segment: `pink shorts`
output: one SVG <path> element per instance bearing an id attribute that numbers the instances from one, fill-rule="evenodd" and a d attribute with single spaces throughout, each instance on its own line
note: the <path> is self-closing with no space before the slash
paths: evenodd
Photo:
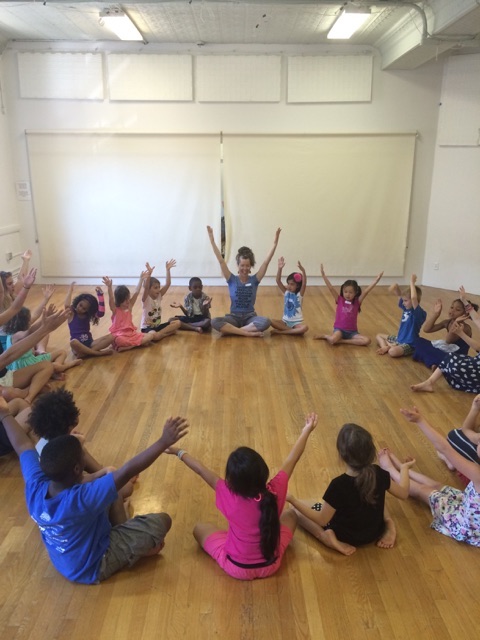
<path id="1" fill-rule="evenodd" d="M 113 344 L 115 349 L 129 347 L 137 347 L 141 345 L 144 338 L 144 334 L 135 332 L 127 335 L 122 335 L 114 336 L 114 340 Z"/>
<path id="2" fill-rule="evenodd" d="M 227 574 L 234 578 L 241 580 L 252 580 L 260 578 L 265 578 L 275 573 L 279 569 L 284 554 L 293 537 L 293 532 L 285 525 L 281 525 L 280 538 L 277 561 L 269 566 L 256 568 L 245 568 L 239 567 L 233 563 L 228 559 L 224 548 L 227 537 L 227 531 L 218 531 L 210 535 L 204 542 L 204 549 L 219 565 Z"/>

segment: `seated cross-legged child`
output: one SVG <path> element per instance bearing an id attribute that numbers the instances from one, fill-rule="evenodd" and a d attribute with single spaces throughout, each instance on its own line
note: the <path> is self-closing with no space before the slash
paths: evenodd
<path id="1" fill-rule="evenodd" d="M 203 285 L 202 280 L 198 277 L 192 277 L 189 282 L 189 292 L 185 297 L 183 305 L 173 302 L 170 306 L 173 308 L 180 308 L 184 315 L 175 317 L 180 323 L 180 329 L 185 330 L 191 330 L 200 333 L 206 332 L 211 330 L 211 323 L 210 310 L 212 299 L 203 292 Z"/>
<path id="2" fill-rule="evenodd" d="M 399 297 L 398 306 L 402 309 L 403 313 L 397 335 L 379 334 L 376 337 L 378 347 L 377 354 L 382 355 L 388 354 L 391 357 L 399 357 L 412 355 L 415 342 L 419 335 L 422 326 L 426 319 L 427 314 L 420 305 L 422 293 L 421 289 L 416 284 L 417 276 L 412 273 L 409 289 L 401 291 L 397 283 L 393 285 L 389 289 Z"/>
<path id="3" fill-rule="evenodd" d="M 106 579 L 123 568 L 132 566 L 141 558 L 159 553 L 164 545 L 164 539 L 171 526 L 171 517 L 165 513 L 156 513 L 138 516 L 112 527 L 106 510 L 118 498 L 118 490 L 126 484 L 130 478 L 145 470 L 167 449 L 188 433 L 188 422 L 181 417 L 169 418 L 165 423 L 161 437 L 152 445 L 116 470 L 90 482 L 83 482 L 84 455 L 81 443 L 75 436 L 69 435 L 56 437 L 45 446 L 39 460 L 33 444 L 9 411 L 7 403 L 0 397 L 0 417 L 8 437 L 19 458 L 26 486 L 25 490 L 28 512 L 38 525 L 51 560 L 57 570 L 65 577 L 73 582 L 95 584 Z"/>
<path id="4" fill-rule="evenodd" d="M 141 322 L 141 329 L 142 333 L 156 332 L 158 339 L 174 334 L 180 327 L 180 322 L 175 318 L 163 323 L 161 321 L 161 304 L 162 298 L 169 289 L 171 282 L 170 270 L 176 265 L 176 261 L 172 259 L 166 263 L 166 278 L 165 285 L 162 287 L 159 280 L 151 275 L 155 267 L 151 267 L 147 261 L 146 266 L 146 274 L 142 299 L 143 308 Z"/>

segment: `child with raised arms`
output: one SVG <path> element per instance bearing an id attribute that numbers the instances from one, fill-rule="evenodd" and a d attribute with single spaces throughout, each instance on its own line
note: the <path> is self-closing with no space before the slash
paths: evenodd
<path id="1" fill-rule="evenodd" d="M 176 266 L 176 261 L 172 259 L 166 263 L 166 278 L 165 285 L 162 287 L 159 280 L 151 275 L 155 267 L 151 267 L 147 261 L 146 266 L 146 274 L 142 299 L 143 312 L 142 310 L 141 329 L 141 333 L 148 333 L 154 331 L 163 338 L 176 332 L 180 327 L 180 323 L 176 318 L 163 323 L 161 321 L 161 301 L 171 284 L 171 280 L 170 269 Z"/>
<path id="2" fill-rule="evenodd" d="M 448 461 L 450 465 L 470 480 L 464 491 L 457 489 L 410 469 L 410 487 L 409 492 L 410 496 L 427 504 L 430 508 L 433 518 L 431 528 L 444 535 L 476 547 L 480 547 L 480 465 L 467 459 L 453 448 L 444 436 L 439 433 L 422 417 L 417 408 L 401 409 L 401 412 L 408 421 L 414 423 L 432 443 L 440 456 Z M 402 465 L 396 456 L 390 450 L 385 450 L 385 454 L 379 461 L 382 468 L 389 472 L 392 479 L 397 480 L 399 476 L 399 469 Z M 477 446 L 477 457 L 480 456 L 480 442 Z"/>
<path id="3" fill-rule="evenodd" d="M 378 347 L 377 354 L 382 355 L 388 354 L 391 357 L 400 357 L 412 355 L 414 349 L 414 345 L 419 335 L 422 326 L 426 319 L 427 314 L 420 305 L 422 293 L 420 287 L 416 286 L 417 275 L 412 274 L 409 288 L 402 291 L 396 283 L 390 286 L 389 290 L 398 296 L 398 305 L 402 311 L 402 316 L 397 335 L 381 334 L 377 334 L 376 339 Z"/>
<path id="4" fill-rule="evenodd" d="M 184 314 L 183 316 L 175 316 L 175 319 L 179 321 L 181 329 L 194 331 L 198 333 L 210 332 L 211 326 L 210 310 L 212 299 L 203 292 L 203 285 L 202 280 L 198 277 L 192 277 L 189 282 L 189 292 L 185 297 L 183 305 L 173 302 L 170 306 L 173 308 L 180 308 Z"/>
<path id="5" fill-rule="evenodd" d="M 408 470 L 414 461 L 404 463 L 395 482 L 391 482 L 389 474 L 375 464 L 376 452 L 372 436 L 368 431 L 356 424 L 344 424 L 339 432 L 336 443 L 338 454 L 347 467 L 345 473 L 332 480 L 324 494 L 322 502 L 299 500 L 290 494 L 287 499 L 297 511 L 299 524 L 326 546 L 346 555 L 352 555 L 358 546 L 376 542 L 377 546 L 383 548 L 390 548 L 394 546 L 396 535 L 394 523 L 385 511 L 385 493 L 388 492 L 401 499 L 408 498 L 409 480 Z"/>
<path id="6" fill-rule="evenodd" d="M 228 522 L 228 530 L 220 530 L 212 524 L 198 523 L 194 529 L 194 537 L 200 545 L 219 565 L 230 576 L 240 580 L 250 580 L 267 577 L 275 573 L 280 567 L 284 553 L 294 534 L 297 520 L 294 510 L 283 511 L 289 479 L 305 448 L 308 438 L 317 425 L 318 417 L 314 412 L 306 416 L 304 427 L 296 443 L 277 474 L 269 481 L 269 469 L 261 455 L 249 447 L 239 447 L 230 454 L 227 462 L 224 480 L 184 450 L 171 446 L 167 452 L 176 455 L 188 467 L 196 473 L 216 492 L 216 505 Z"/>
<path id="7" fill-rule="evenodd" d="M 303 335 L 308 331 L 308 327 L 304 322 L 302 308 L 303 298 L 305 293 L 307 278 L 305 270 L 299 260 L 298 264 L 299 272 L 293 272 L 287 276 L 286 287 L 282 282 L 282 271 L 285 265 L 285 260 L 282 256 L 278 261 L 278 266 L 276 280 L 277 286 L 284 295 L 284 312 L 282 320 L 271 320 L 272 333 L 279 333 L 285 335 Z"/>
<path id="8" fill-rule="evenodd" d="M 369 286 L 363 292 L 356 280 L 349 279 L 342 284 L 339 295 L 337 290 L 331 283 L 325 273 L 323 263 L 320 267 L 322 277 L 336 303 L 336 314 L 334 324 L 334 329 L 332 334 L 320 334 L 314 335 L 314 339 L 325 339 L 330 345 L 345 344 L 360 346 L 367 346 L 372 342 L 369 337 L 362 335 L 358 332 L 357 323 L 358 314 L 361 312 L 361 304 L 365 298 L 378 283 L 383 275 L 382 271 Z"/>
<path id="9" fill-rule="evenodd" d="M 96 357 L 109 355 L 113 354 L 110 348 L 113 342 L 113 337 L 110 333 L 94 340 L 91 331 L 91 324 L 98 325 L 99 319 L 103 317 L 105 313 L 105 306 L 103 290 L 99 287 L 95 287 L 96 297 L 89 293 L 82 293 L 78 295 L 72 301 L 73 289 L 76 282 L 72 282 L 68 289 L 64 304 L 69 313 L 68 318 L 68 323 L 70 334 L 70 347 L 77 358 Z"/>
<path id="10" fill-rule="evenodd" d="M 107 289 L 110 309 L 112 313 L 112 324 L 109 330 L 113 337 L 113 344 L 115 349 L 120 352 L 162 340 L 164 335 L 153 331 L 146 333 L 139 332 L 133 322 L 132 311 L 141 289 L 143 283 L 147 276 L 147 271 L 143 271 L 140 275 L 138 283 L 134 293 L 131 295 L 128 287 L 124 285 L 120 285 L 116 287 L 114 293 L 112 280 L 106 276 L 102 279 Z"/>
<path id="11" fill-rule="evenodd" d="M 64 577 L 74 582 L 89 584 L 97 584 L 122 569 L 133 566 L 140 558 L 158 554 L 164 546 L 164 539 L 171 526 L 171 517 L 166 513 L 153 513 L 137 516 L 113 527 L 109 522 L 107 510 L 118 497 L 118 491 L 133 477 L 148 468 L 165 450 L 187 434 L 189 425 L 183 417 L 169 418 L 165 423 L 161 437 L 149 447 L 128 461 L 121 467 L 90 482 L 83 482 L 84 456 L 81 443 L 75 436 L 68 435 L 56 437 L 45 446 L 39 459 L 32 442 L 10 413 L 6 402 L 0 397 L 0 419 L 3 423 L 7 435 L 20 460 L 21 469 L 25 482 L 25 493 L 29 514 L 39 527 L 41 536 L 53 564 Z"/>

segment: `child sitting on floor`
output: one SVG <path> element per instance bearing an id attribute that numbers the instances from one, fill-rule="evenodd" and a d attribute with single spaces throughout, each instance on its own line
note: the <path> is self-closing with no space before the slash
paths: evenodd
<path id="1" fill-rule="evenodd" d="M 211 327 L 210 310 L 212 299 L 203 292 L 203 285 L 202 280 L 198 277 L 192 277 L 189 282 L 189 292 L 185 297 L 183 305 L 173 302 L 170 306 L 173 308 L 180 308 L 184 314 L 183 316 L 174 316 L 181 324 L 180 328 L 184 330 L 191 330 L 200 333 L 210 331 Z"/>
<path id="2" fill-rule="evenodd" d="M 84 457 L 81 442 L 72 435 L 60 436 L 49 442 L 42 451 L 40 461 L 31 441 L 10 413 L 6 402 L 0 398 L 0 419 L 3 423 L 8 437 L 19 457 L 26 486 L 25 490 L 28 512 L 38 525 L 52 563 L 60 573 L 71 581 L 88 584 L 95 584 L 106 579 L 123 568 L 132 566 L 141 558 L 159 553 L 164 545 L 164 539 L 171 526 L 171 517 L 164 512 L 137 516 L 112 528 L 105 510 L 118 498 L 118 490 L 126 484 L 129 479 L 149 467 L 169 446 L 173 445 L 188 432 L 188 423 L 182 417 L 170 418 L 166 421 L 162 435 L 154 444 L 127 462 L 120 468 L 90 482 L 83 483 Z"/>
<path id="3" fill-rule="evenodd" d="M 412 274 L 410 284 L 410 288 L 402 292 L 397 284 L 392 285 L 389 289 L 399 297 L 398 305 L 403 312 L 399 328 L 397 335 L 379 334 L 376 337 L 378 347 L 377 354 L 382 355 L 387 354 L 391 357 L 397 357 L 408 356 L 412 354 L 414 350 L 414 344 L 419 335 L 422 326 L 426 318 L 426 312 L 421 308 L 420 303 L 422 293 L 421 288 L 415 285 L 417 278 L 416 274 Z"/>

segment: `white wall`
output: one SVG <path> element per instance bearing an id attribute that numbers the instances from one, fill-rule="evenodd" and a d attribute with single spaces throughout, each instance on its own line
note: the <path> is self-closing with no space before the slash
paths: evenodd
<path id="1" fill-rule="evenodd" d="M 375 56 L 372 98 L 371 103 L 319 104 L 286 104 L 284 82 L 281 100 L 279 104 L 163 103 L 119 103 L 83 101 L 19 99 L 16 51 L 12 48 L 5 50 L 2 59 L 5 81 L 5 97 L 13 150 L 13 181 L 29 180 L 29 173 L 24 131 L 28 129 L 40 130 L 79 129 L 108 129 L 134 131 L 206 133 L 222 131 L 245 133 L 290 133 L 395 132 L 418 131 L 409 234 L 404 282 L 413 271 L 421 275 L 423 267 L 429 202 L 442 71 L 442 62 L 428 64 L 414 71 L 380 71 L 380 59 Z M 31 202 L 17 202 L 17 209 L 24 245 L 35 248 L 35 232 Z M 10 184 L 12 179 L 4 166 L 0 171 L 0 180 Z M 335 240 L 339 251 L 345 250 L 340 232 Z M 388 242 L 388 228 L 385 228 L 385 242 Z M 286 64 L 284 57 L 283 66 L 284 81 Z M 321 280 L 313 278 L 312 284 Z M 272 229 L 276 222 L 272 218 Z M 38 263 L 38 255 L 33 259 Z"/>

